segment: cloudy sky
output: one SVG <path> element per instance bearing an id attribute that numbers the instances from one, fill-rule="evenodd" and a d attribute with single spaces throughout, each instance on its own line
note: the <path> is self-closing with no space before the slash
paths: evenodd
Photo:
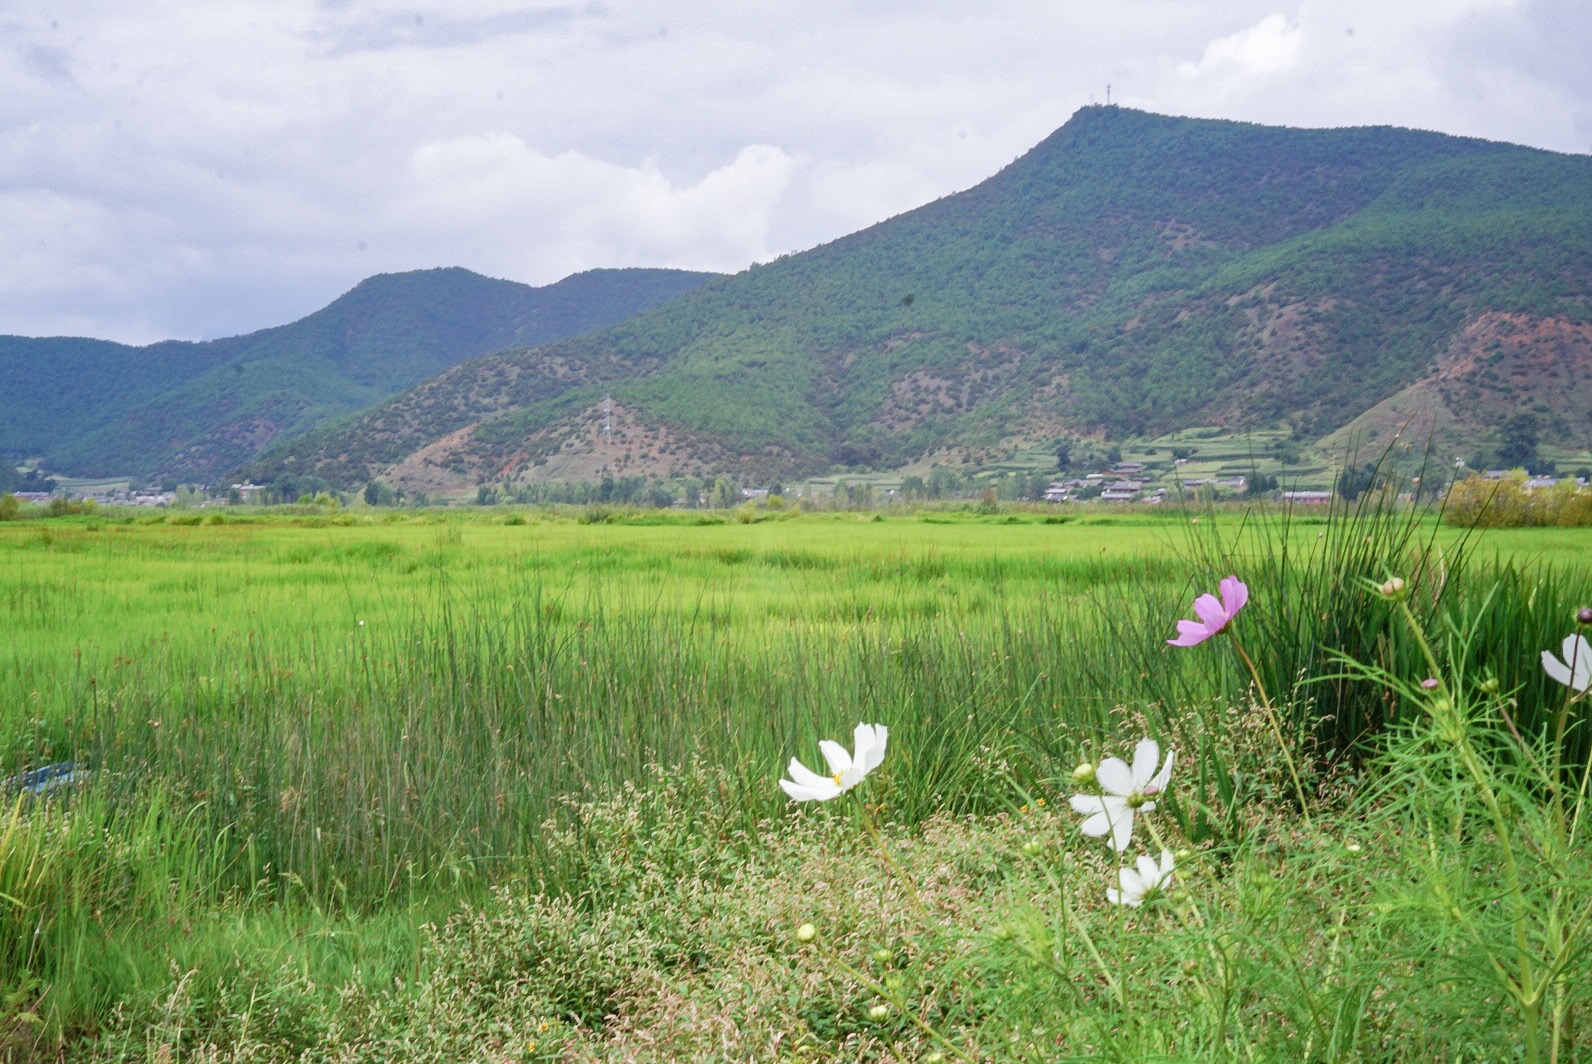
<path id="1" fill-rule="evenodd" d="M 730 271 L 833 238 L 980 182 L 1091 103 L 1111 101 L 1156 112 L 1302 126 L 1394 124 L 1581 153 L 1592 151 L 1592 7 L 1583 0 L 730 0 L 606 0 L 529 6 L 510 0 L 223 0 L 0 0 L 0 334 L 86 335 L 130 342 L 232 335 L 298 319 L 374 273 L 453 265 L 540 286 L 589 267 L 664 266 Z"/>

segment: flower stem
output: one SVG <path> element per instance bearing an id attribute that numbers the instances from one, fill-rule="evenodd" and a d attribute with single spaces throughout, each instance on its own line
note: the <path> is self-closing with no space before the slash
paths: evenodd
<path id="1" fill-rule="evenodd" d="M 914 880 L 908 876 L 895 860 L 884 840 L 874 817 L 859 798 L 858 803 L 859 814 L 865 829 L 873 840 L 884 862 L 892 875 L 906 890 L 927 923 L 935 924 L 933 917 L 917 888 Z"/>
<path id="2" fill-rule="evenodd" d="M 1512 837 L 1513 826 L 1503 810 L 1491 777 L 1482 764 L 1468 733 L 1468 723 L 1447 683 L 1426 634 L 1407 603 L 1401 600 L 1397 606 L 1439 685 L 1428 707 L 1441 737 L 1449 741 L 1463 770 L 1470 778 L 1490 818 L 1502 862 L 1506 889 L 1514 908 L 1513 920 L 1518 976 L 1506 977 L 1506 985 L 1516 1000 L 1525 1021 L 1526 1059 L 1534 1063 L 1540 1056 L 1538 1020 L 1542 987 L 1537 982 L 1527 924 L 1527 904 Z"/>
<path id="3" fill-rule="evenodd" d="M 1555 721 L 1550 784 L 1562 823 L 1563 817 L 1564 738 L 1571 708 L 1581 698 L 1582 692 L 1578 692 L 1573 683 L 1567 685 L 1566 696 L 1558 710 Z M 1571 672 L 1571 680 L 1575 679 L 1578 663 L 1576 659 L 1584 643 L 1575 644 L 1576 649 L 1571 652 L 1567 664 Z"/>
<path id="4" fill-rule="evenodd" d="M 1292 782 L 1306 828 L 1311 828 L 1310 810 L 1297 768 L 1282 731 L 1277 713 L 1254 663 L 1243 647 L 1236 635 L 1232 635 L 1231 641 L 1234 648 L 1248 670 L 1253 681 Z"/>
<path id="5" fill-rule="evenodd" d="M 829 947 L 820 940 L 829 956 L 829 962 L 875 994 L 890 1001 L 917 1027 L 941 1046 L 960 1060 L 974 1062 L 979 1058 L 976 1045 L 971 1055 L 910 1008 L 904 996 L 892 990 L 876 979 L 845 961 L 836 950 Z"/>

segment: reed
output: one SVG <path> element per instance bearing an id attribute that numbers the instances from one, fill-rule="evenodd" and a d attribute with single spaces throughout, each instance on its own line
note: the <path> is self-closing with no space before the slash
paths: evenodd
<path id="1" fill-rule="evenodd" d="M 1435 626 L 1448 609 L 1478 614 L 1474 669 L 1489 670 L 1516 695 L 1524 727 L 1547 719 L 1533 650 L 1556 645 L 1571 596 L 1586 589 L 1586 570 L 1479 554 L 1470 540 L 1393 505 L 1313 518 L 1208 513 L 1199 521 L 1109 516 L 1051 524 L 1038 515 L 931 514 L 877 521 L 845 514 L 717 524 L 584 522 L 576 515 L 532 512 L 521 525 L 430 515 L 400 521 L 300 518 L 191 526 L 102 519 L 0 525 L 0 613 L 10 634 L 0 665 L 0 764 L 5 772 L 71 759 L 95 774 L 67 803 L 10 802 L 5 815 L 0 947 L 10 992 L 51 1032 L 97 1029 L 115 1006 L 168 988 L 174 966 L 237 979 L 253 958 L 292 954 L 323 989 L 359 970 L 373 984 L 415 974 L 419 925 L 508 885 L 596 905 L 590 870 L 604 839 L 581 840 L 572 802 L 608 796 L 664 767 L 698 763 L 722 774 L 734 832 L 756 839 L 784 810 L 774 782 L 788 759 L 866 719 L 890 724 L 894 753 L 876 791 L 891 823 L 906 829 L 946 813 L 997 815 L 1062 777 L 1077 758 L 1117 744 L 1131 715 L 1188 751 L 1188 772 L 1231 799 L 1241 787 L 1212 736 L 1223 706 L 1242 701 L 1248 680 L 1223 655 L 1170 655 L 1164 642 L 1195 592 L 1236 571 L 1252 586 L 1248 639 L 1264 677 L 1325 765 L 1362 745 L 1401 710 L 1375 684 L 1323 677 L 1329 647 L 1399 670 L 1408 665 L 1360 585 L 1396 572 L 1412 580 L 1417 613 Z"/>

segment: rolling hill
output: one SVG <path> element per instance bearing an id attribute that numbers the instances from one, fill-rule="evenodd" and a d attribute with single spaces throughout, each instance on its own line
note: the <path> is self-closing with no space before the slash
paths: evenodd
<path id="1" fill-rule="evenodd" d="M 1484 440 L 1517 411 L 1534 411 L 1549 438 L 1592 441 L 1592 159 L 1392 127 L 1310 130 L 1159 116 L 1116 107 L 1091 107 L 983 184 L 823 246 L 715 282 L 609 329 L 527 350 L 498 351 L 459 365 L 350 421 L 277 446 L 249 469 L 254 478 L 311 474 L 348 487 L 378 476 L 400 487 L 443 492 L 485 483 L 627 475 L 727 474 L 752 482 L 828 471 L 974 461 L 1066 435 L 1128 439 L 1192 426 L 1287 427 L 1306 446 L 1395 407 L 1424 417 L 1456 445 Z"/>
<path id="2" fill-rule="evenodd" d="M 538 289 L 453 268 L 373 276 L 321 310 L 297 322 L 239 337 L 194 343 L 170 341 L 139 348 L 91 339 L 0 337 L 0 455 L 41 457 L 52 472 L 91 476 L 127 474 L 204 481 L 236 468 L 277 438 L 306 431 L 369 406 L 474 356 L 507 347 L 541 345 L 615 323 L 695 288 L 716 275 L 669 270 L 596 270 Z"/>

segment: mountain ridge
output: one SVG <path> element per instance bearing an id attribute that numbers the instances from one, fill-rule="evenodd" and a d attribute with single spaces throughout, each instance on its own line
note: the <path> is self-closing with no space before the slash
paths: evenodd
<path id="1" fill-rule="evenodd" d="M 1290 427 L 1300 442 L 1323 441 L 1429 374 L 1465 329 L 1488 314 L 1578 325 L 1592 315 L 1592 159 L 1390 126 L 1306 131 L 1092 106 L 982 184 L 801 253 L 750 268 L 600 332 L 530 350 L 497 352 L 463 364 L 348 423 L 273 450 L 251 468 L 254 475 L 311 474 L 348 487 L 378 476 L 418 490 L 466 490 L 474 484 L 615 475 L 729 475 L 752 481 L 929 462 L 975 462 L 1062 436 L 1146 436 L 1196 425 Z M 1448 427 L 1473 444 L 1518 410 L 1554 406 L 1532 376 L 1455 415 Z M 1557 402 L 1556 430 L 1592 444 L 1592 398 Z M 624 438 L 607 434 L 609 400 Z"/>
<path id="2" fill-rule="evenodd" d="M 450 267 L 375 275 L 299 321 L 213 341 L 165 341 L 139 347 L 80 337 L 0 337 L 0 454 L 43 457 L 52 471 L 91 475 L 126 474 L 208 479 L 237 467 L 279 436 L 295 435 L 384 399 L 470 357 L 505 347 L 544 343 L 614 323 L 718 276 L 671 270 L 593 270 L 538 288 Z"/>

